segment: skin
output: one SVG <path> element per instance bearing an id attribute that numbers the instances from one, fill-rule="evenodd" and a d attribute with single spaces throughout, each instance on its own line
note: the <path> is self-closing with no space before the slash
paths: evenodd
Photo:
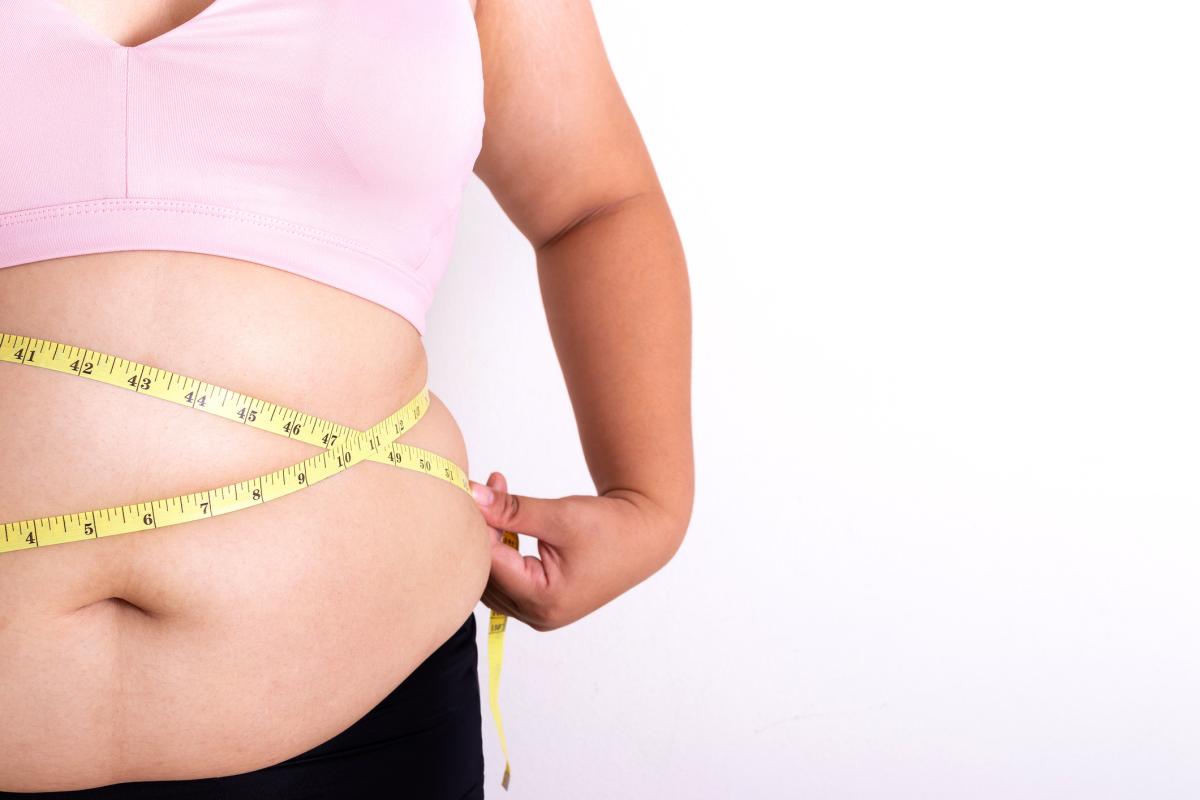
<path id="1" fill-rule="evenodd" d="M 470 0 L 478 29 L 484 69 L 486 125 L 475 172 L 535 250 L 540 287 L 554 346 L 564 375 L 597 495 L 546 499 L 510 492 L 502 472 L 492 472 L 485 486 L 472 481 L 493 542 L 491 576 L 484 603 L 543 631 L 561 627 L 597 609 L 661 568 L 678 550 L 690 521 L 695 489 L 690 409 L 691 353 L 690 290 L 682 244 L 651 159 L 606 56 L 592 8 L 586 0 L 539 4 L 512 0 Z M 116 4 L 118 26 L 158 32 L 178 25 L 209 3 L 203 1 L 170 5 Z M 522 557 L 499 541 L 502 528 L 537 538 L 539 557 Z M 94 20 L 115 13 L 106 2 L 68 3 Z"/>
<path id="2" fill-rule="evenodd" d="M 609 65 L 590 3 L 580 0 L 552 3 L 480 0 L 475 13 L 484 54 L 486 122 L 483 148 L 474 170 L 536 252 L 539 283 L 552 339 L 565 379 L 596 494 L 547 499 L 511 493 L 501 472 L 492 472 L 487 483 L 495 498 L 477 492 L 493 541 L 491 576 L 483 599 L 490 607 L 520 619 L 539 630 L 552 630 L 579 619 L 639 583 L 670 560 L 686 533 L 693 503 L 694 475 L 690 412 L 691 326 L 689 285 L 683 250 L 664 194 L 639 131 Z M 521 556 L 498 541 L 501 528 L 537 537 L 539 557 Z"/>
<path id="3" fill-rule="evenodd" d="M 69 790 L 121 781 L 204 777 L 263 768 L 327 740 L 367 711 L 454 631 L 479 600 L 542 631 L 571 623 L 640 582 L 672 558 L 687 530 L 694 493 L 690 420 L 690 301 L 682 247 L 645 147 L 607 63 L 590 7 L 584 2 L 549 4 L 481 0 L 474 10 L 484 64 L 486 125 L 476 172 L 534 249 L 548 322 L 597 494 L 544 499 L 510 492 L 502 474 L 489 475 L 495 501 L 480 505 L 459 489 L 414 473 L 368 464 L 277 503 L 173 529 L 3 554 L 0 565 L 0 790 Z M 135 251 L 81 255 L 0 270 L 0 326 L 146 361 L 364 429 L 424 386 L 428 371 L 419 335 L 405 320 L 379 305 L 283 271 L 203 253 Z M 313 455 L 309 446 L 84 382 L 64 393 L 64 376 L 14 367 L 0 371 L 0 416 L 9 421 L 13 446 L 0 449 L 0 519 L 13 520 L 167 496 L 242 479 Z M 59 2 L 102 37 L 133 47 L 184 23 L 207 2 L 45 0 Z M 404 440 L 443 455 L 470 472 L 465 443 L 448 409 L 431 390 L 431 409 Z M 539 557 L 523 557 L 497 541 L 500 527 L 536 537 Z M 339 321 L 335 334 L 306 324 L 316 309 Z M 362 355 L 384 347 L 386 368 Z"/>

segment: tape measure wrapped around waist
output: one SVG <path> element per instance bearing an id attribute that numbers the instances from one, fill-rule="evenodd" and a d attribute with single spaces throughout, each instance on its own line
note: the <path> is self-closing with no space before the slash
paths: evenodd
<path id="1" fill-rule="evenodd" d="M 402 407 L 366 430 L 362 431 L 174 372 L 68 344 L 0 332 L 0 363 L 37 367 L 80 377 L 167 401 L 321 448 L 323 452 L 290 466 L 238 482 L 168 498 L 0 524 L 0 553 L 157 529 L 221 515 L 277 499 L 303 489 L 366 460 L 421 472 L 449 482 L 470 494 L 469 478 L 457 464 L 433 452 L 394 441 L 418 423 L 430 406 L 428 385 Z M 507 788 L 510 771 L 497 698 L 505 616 L 492 611 L 489 628 L 490 702 L 506 762 L 501 785 Z M 517 534 L 504 530 L 503 542 L 517 549 Z"/>

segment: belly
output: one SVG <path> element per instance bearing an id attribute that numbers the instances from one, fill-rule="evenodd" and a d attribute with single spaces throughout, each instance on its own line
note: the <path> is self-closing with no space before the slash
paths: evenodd
<path id="1" fill-rule="evenodd" d="M 170 528 L 0 554 L 0 791 L 70 790 L 123 781 L 211 777 L 259 769 L 298 754 L 340 733 L 374 706 L 460 626 L 480 598 L 489 567 L 487 527 L 470 497 L 457 486 L 427 475 L 367 461 L 311 487 L 264 505 Z M 407 321 L 379 305 L 278 269 L 204 254 L 142 251 L 72 257 L 0 270 L 0 330 L 64 342 L 148 363 L 362 429 L 402 406 L 426 384 L 427 366 L 419 335 Z M 0 363 L 0 523 L 179 495 L 227 484 L 292 464 L 318 452 L 310 446 L 116 388 L 47 371 Z M 440 454 L 470 472 L 464 440 L 449 410 L 432 390 L 430 410 L 401 440 Z"/>

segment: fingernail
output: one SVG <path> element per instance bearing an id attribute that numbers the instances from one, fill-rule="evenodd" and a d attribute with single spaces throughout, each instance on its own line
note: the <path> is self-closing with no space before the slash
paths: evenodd
<path id="1" fill-rule="evenodd" d="M 494 499 L 494 493 L 490 487 L 482 484 L 472 484 L 472 493 L 476 502 L 482 505 L 490 505 Z"/>

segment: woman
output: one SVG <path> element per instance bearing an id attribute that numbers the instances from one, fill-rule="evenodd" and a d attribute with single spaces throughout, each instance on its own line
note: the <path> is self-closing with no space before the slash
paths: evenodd
<path id="1" fill-rule="evenodd" d="M 543 300 L 597 493 L 552 499 L 512 494 L 500 472 L 467 491 L 410 470 L 365 463 L 281 500 L 170 529 L 0 553 L 0 792 L 86 797 L 231 797 L 482 796 L 481 728 L 473 608 L 479 600 L 542 631 L 567 625 L 632 587 L 670 560 L 687 528 L 692 502 L 689 290 L 682 249 L 655 172 L 608 65 L 588 3 L 523 3 L 506 0 L 168 0 L 5 0 L 0 15 L 0 331 L 72 344 L 143 362 L 365 430 L 425 387 L 424 316 L 449 258 L 463 188 L 473 169 L 535 249 Z M 312 446 L 92 382 L 0 363 L 0 521 L 24 520 L 195 492 L 285 467 L 313 455 Z M 444 456 L 470 474 L 466 445 L 449 409 L 431 392 L 425 417 L 399 440 Z M 540 558 L 522 557 L 499 540 L 502 528 L 537 537 Z"/>

